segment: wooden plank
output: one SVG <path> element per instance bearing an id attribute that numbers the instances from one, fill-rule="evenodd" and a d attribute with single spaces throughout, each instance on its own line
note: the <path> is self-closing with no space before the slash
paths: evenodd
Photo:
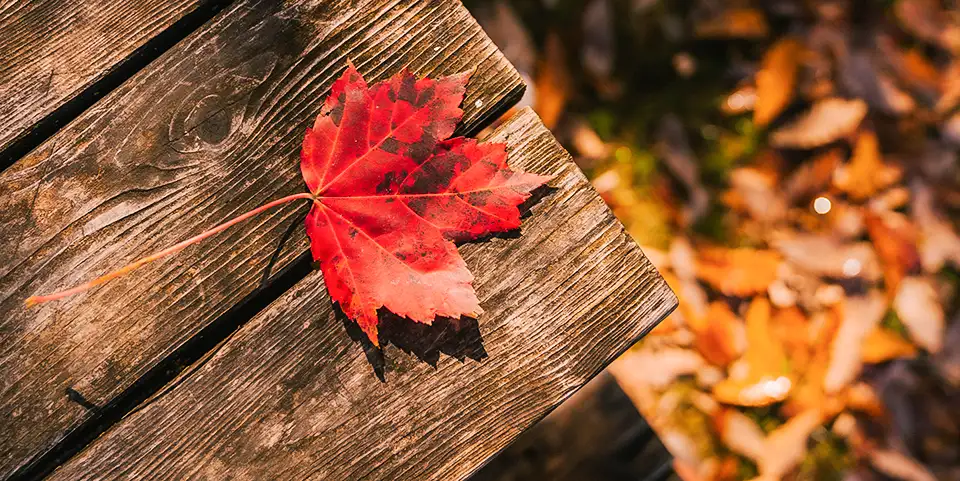
<path id="1" fill-rule="evenodd" d="M 52 446 L 91 415 L 87 408 L 108 403 L 184 342 L 255 290 L 284 231 L 302 217 L 302 207 L 290 206 L 258 218 L 165 261 L 75 298 L 26 310 L 25 297 L 57 290 L 116 268 L 133 259 L 172 244 L 269 200 L 305 190 L 299 171 L 298 153 L 304 130 L 312 122 L 333 79 L 341 73 L 349 56 L 372 81 L 383 78 L 408 65 L 418 74 L 436 76 L 478 68 L 468 88 L 462 130 L 473 130 L 514 102 L 522 92 L 522 81 L 458 1 L 378 0 L 240 0 L 175 47 L 0 176 L 0 376 L 0 478 Z M 298 228 L 279 256 L 275 272 L 307 250 L 306 236 Z"/>
<path id="2" fill-rule="evenodd" d="M 62 0 L 6 0 L 0 4 L 0 84 L 0 153 L 15 140 L 25 134 L 32 126 L 97 81 L 150 40 L 199 6 L 201 0 L 86 0 L 81 2 Z"/>
<path id="3" fill-rule="evenodd" d="M 245 326 L 202 367 L 159 400 L 121 422 L 54 474 L 53 480 L 93 479 L 380 479 L 461 480 L 592 377 L 674 308 L 676 298 L 565 152 L 529 109 L 524 110 L 491 137 L 508 143 L 511 164 L 531 172 L 556 174 L 555 191 L 535 205 L 518 238 L 467 244 L 459 247 L 474 274 L 483 309 L 478 331 L 466 327 L 457 335 L 450 324 L 429 330 L 398 319 L 399 326 L 381 330 L 382 336 L 429 360 L 431 351 L 446 349 L 455 356 L 486 351 L 487 357 L 480 362 L 443 356 L 433 366 L 392 346 L 386 348 L 387 382 L 378 381 L 361 347 L 349 337 L 332 309 L 319 271 L 308 276 Z M 419 335 L 425 341 L 418 347 L 411 336 Z"/>

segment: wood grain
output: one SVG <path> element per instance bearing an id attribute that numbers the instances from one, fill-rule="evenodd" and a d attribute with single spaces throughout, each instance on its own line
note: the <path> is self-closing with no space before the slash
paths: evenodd
<path id="1" fill-rule="evenodd" d="M 408 65 L 416 74 L 436 76 L 478 68 L 468 88 L 461 132 L 475 130 L 514 102 L 522 92 L 522 81 L 457 0 L 304 0 L 300 1 L 242 0 L 232 5 L 0 176 L 0 354 L 0 478 L 46 450 L 90 416 L 89 405 L 104 406 L 184 342 L 255 290 L 283 232 L 302 215 L 303 206 L 289 206 L 255 219 L 163 261 L 83 295 L 27 310 L 22 303 L 28 296 L 55 291 L 102 274 L 273 199 L 305 190 L 299 171 L 298 153 L 304 130 L 320 110 L 323 97 L 349 57 L 370 80 L 381 79 Z M 280 254 L 277 271 L 307 250 L 306 237 L 299 228 Z M 68 399 L 67 388 L 86 399 L 87 408 Z"/>
<path id="2" fill-rule="evenodd" d="M 384 339 L 401 346 L 386 348 L 386 383 L 377 379 L 361 346 L 352 340 L 333 311 L 319 271 L 309 275 L 234 335 L 207 363 L 164 396 L 118 424 L 52 476 L 53 480 L 96 479 L 380 479 L 451 480 L 464 478 L 596 374 L 673 309 L 677 300 L 576 166 L 531 111 L 526 108 L 491 136 L 508 144 L 511 164 L 529 172 L 557 175 L 554 192 L 533 206 L 518 238 L 499 238 L 459 247 L 474 275 L 483 308 L 478 334 L 468 329 L 455 335 L 453 324 L 426 330 L 408 321 L 396 320 L 404 327 L 381 330 Z M 418 359 L 445 347 L 455 356 L 441 356 L 434 366 Z M 426 346 L 410 347 L 406 329 L 431 340 Z M 482 360 L 471 360 L 480 344 L 487 354 Z M 444 343 L 443 339 L 458 338 L 461 350 Z M 405 345 L 413 354 L 400 352 Z"/>
<path id="3" fill-rule="evenodd" d="M 80 2 L 60 0 L 5 0 L 0 3 L 0 120 L 0 152 L 43 118 L 101 78 L 110 70 L 155 36 L 169 27 L 200 4 L 200 0 L 87 0 Z"/>

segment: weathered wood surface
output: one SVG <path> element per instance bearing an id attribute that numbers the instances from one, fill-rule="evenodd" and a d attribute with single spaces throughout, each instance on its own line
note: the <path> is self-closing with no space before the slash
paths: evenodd
<path id="1" fill-rule="evenodd" d="M 198 6 L 201 0 L 86 0 L 81 2 L 62 0 L 5 0 L 0 5 L 0 152 L 33 125 L 95 82 L 144 44 Z"/>
<path id="2" fill-rule="evenodd" d="M 532 111 L 525 109 L 491 136 L 493 140 L 507 142 L 511 164 L 529 172 L 556 174 L 555 191 L 533 206 L 520 237 L 461 245 L 460 249 L 473 273 L 483 309 L 478 330 L 434 332 L 433 345 L 411 346 L 405 334 L 423 334 L 422 329 L 397 319 L 398 327 L 381 330 L 382 336 L 428 359 L 445 338 L 458 341 L 444 348 L 467 357 L 463 362 L 443 355 L 434 367 L 392 346 L 386 349 L 386 383 L 379 381 L 359 344 L 351 339 L 334 313 L 319 272 L 309 275 L 234 335 L 211 359 L 165 396 L 121 422 L 53 475 L 52 480 L 96 479 L 372 479 L 451 480 L 464 478 L 591 378 L 676 306 L 676 298 L 577 168 Z M 480 361 L 468 359 L 482 348 L 488 356 Z"/>
<path id="3" fill-rule="evenodd" d="M 464 103 L 465 119 L 460 131 L 475 130 L 522 94 L 521 80 L 457 0 L 306 0 L 301 1 L 239 0 L 0 176 L 0 389 L 0 479 L 52 446 L 92 414 L 67 396 L 68 387 L 96 406 L 104 406 L 195 333 L 254 291 L 286 228 L 301 219 L 303 206 L 290 206 L 246 223 L 164 261 L 77 297 L 28 309 L 22 303 L 27 296 L 55 291 L 111 270 L 275 198 L 305 190 L 299 171 L 298 153 L 304 130 L 318 113 L 330 84 L 343 70 L 349 57 L 370 80 L 382 79 L 407 65 L 420 76 L 450 74 L 477 67 Z M 298 228 L 278 259 L 275 273 L 307 250 L 306 235 Z"/>

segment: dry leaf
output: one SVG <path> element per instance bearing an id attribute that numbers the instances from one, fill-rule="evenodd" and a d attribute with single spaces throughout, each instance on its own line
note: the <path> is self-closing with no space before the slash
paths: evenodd
<path id="1" fill-rule="evenodd" d="M 718 16 L 697 24 L 695 28 L 696 35 L 701 38 L 765 38 L 768 34 L 769 28 L 765 17 L 760 10 L 749 8 L 732 8 L 724 11 Z"/>
<path id="2" fill-rule="evenodd" d="M 534 105 L 534 109 L 548 128 L 554 128 L 559 120 L 564 110 L 570 93 L 571 85 L 570 74 L 567 68 L 562 42 L 556 33 L 552 33 L 547 37 L 543 59 L 538 64 L 535 84 L 537 95 Z"/>
<path id="3" fill-rule="evenodd" d="M 747 348 L 744 355 L 747 371 L 743 377 L 733 375 L 714 386 L 713 392 L 717 400 L 724 403 L 746 406 L 764 406 L 785 399 L 794 383 L 787 375 L 788 364 L 783 348 L 778 338 L 773 335 L 770 328 L 771 309 L 769 301 L 760 295 L 751 302 L 746 314 Z"/>
<path id="4" fill-rule="evenodd" d="M 704 359 L 694 351 L 677 348 L 666 348 L 655 351 L 645 349 L 637 351 L 630 351 L 619 359 L 614 374 L 621 385 L 627 385 L 649 387 L 656 389 L 666 388 L 680 376 L 695 374 L 704 364 Z"/>
<path id="5" fill-rule="evenodd" d="M 722 442 L 732 451 L 755 461 L 763 458 L 766 447 L 766 436 L 757 424 L 751 419 L 736 409 L 725 409 L 721 414 L 719 431 Z"/>
<path id="6" fill-rule="evenodd" d="M 706 248 L 700 250 L 697 262 L 697 273 L 698 277 L 725 295 L 742 297 L 758 293 L 765 292 L 772 282 L 777 279 L 777 272 L 781 262 L 779 255 L 772 251 L 746 248 L 731 249 L 717 248 Z"/>
<path id="7" fill-rule="evenodd" d="M 945 326 L 944 312 L 932 283 L 927 279 L 916 277 L 906 277 L 901 282 L 894 301 L 894 307 L 901 321 L 907 329 L 911 338 L 915 343 L 929 352 L 934 353 L 939 352 L 942 346 Z"/>
<path id="8" fill-rule="evenodd" d="M 783 346 L 794 370 L 802 373 L 809 363 L 811 354 L 808 335 L 809 328 L 807 319 L 803 312 L 796 306 L 783 309 L 779 309 L 774 316 L 772 323 L 772 329 L 776 337 Z"/>
<path id="9" fill-rule="evenodd" d="M 936 481 L 935 477 L 917 461 L 900 453 L 894 451 L 883 449 L 874 449 L 868 452 L 868 456 L 873 466 L 879 471 L 893 478 L 908 481 Z"/>
<path id="10" fill-rule="evenodd" d="M 960 238 L 954 230 L 950 222 L 943 218 L 935 209 L 933 195 L 930 188 L 919 179 L 910 184 L 914 200 L 911 206 L 911 213 L 920 231 L 920 237 L 918 248 L 920 257 L 924 271 L 930 273 L 939 272 L 946 262 L 950 261 L 955 267 L 960 267 Z"/>
<path id="11" fill-rule="evenodd" d="M 754 219 L 760 222 L 771 223 L 781 220 L 786 215 L 787 207 L 786 202 L 776 184 L 776 179 L 757 169 L 748 167 L 736 168 L 730 175 L 732 191 L 736 193 L 738 198 L 742 203 L 742 208 Z"/>
<path id="12" fill-rule="evenodd" d="M 746 336 L 743 324 L 724 302 L 716 301 L 711 303 L 707 312 L 705 325 L 696 334 L 695 346 L 700 354 L 711 363 L 720 366 L 725 366 L 740 356 L 743 352 L 746 342 Z"/>
<path id="13" fill-rule="evenodd" d="M 841 154 L 838 149 L 831 149 L 817 156 L 812 160 L 795 169 L 785 182 L 785 191 L 788 200 L 793 201 L 821 193 L 829 187 L 836 169 L 842 161 Z"/>
<path id="14" fill-rule="evenodd" d="M 859 135 L 850 164 L 837 170 L 833 183 L 841 190 L 847 193 L 850 198 L 856 201 L 863 201 L 869 198 L 879 191 L 891 185 L 900 178 L 900 170 L 885 164 L 882 159 L 878 140 L 875 133 L 866 129 Z"/>
<path id="15" fill-rule="evenodd" d="M 921 263 L 916 244 L 916 230 L 903 215 L 895 212 L 868 212 L 865 219 L 868 234 L 875 247 L 882 262 L 885 284 L 888 294 L 892 298 L 904 276 L 920 271 Z"/>
<path id="16" fill-rule="evenodd" d="M 828 402 L 824 388 L 824 380 L 830 364 L 831 352 L 832 345 L 842 319 L 839 306 L 826 311 L 822 311 L 814 315 L 810 322 L 811 326 L 816 332 L 812 334 L 810 344 L 813 349 L 810 362 L 804 367 L 803 376 L 791 394 L 790 400 L 784 405 L 783 412 L 787 415 L 795 415 L 810 409 L 818 409 L 827 412 Z"/>
<path id="17" fill-rule="evenodd" d="M 872 246 L 868 242 L 850 243 L 842 243 L 834 237 L 811 234 L 804 234 L 778 239 L 774 244 L 787 262 L 799 269 L 821 276 L 833 278 L 860 278 L 870 281 L 880 280 L 881 275 L 880 263 Z"/>
<path id="18" fill-rule="evenodd" d="M 901 358 L 911 358 L 915 357 L 917 351 L 916 347 L 899 336 L 886 329 L 877 327 L 863 338 L 861 349 L 863 362 L 869 364 L 875 364 Z"/>
<path id="19" fill-rule="evenodd" d="M 879 418 L 885 415 L 886 411 L 880 398 L 871 386 L 865 383 L 861 382 L 853 385 L 848 388 L 846 394 L 846 407 L 850 409 L 862 412 L 875 417 Z"/>
<path id="20" fill-rule="evenodd" d="M 921 39 L 938 45 L 947 50 L 955 53 L 960 51 L 960 27 L 952 23 L 949 17 L 942 9 L 939 0 L 898 0 L 895 5 L 895 12 L 902 25 L 909 31 Z"/>
<path id="21" fill-rule="evenodd" d="M 851 134 L 855 131 L 867 113 L 867 105 L 860 99 L 847 100 L 836 98 L 830 98 L 818 102 L 806 113 L 789 124 L 778 129 L 771 134 L 770 140 L 772 145 L 783 148 L 798 148 L 807 149 L 827 144 Z"/>
<path id="22" fill-rule="evenodd" d="M 867 335 L 878 326 L 887 309 L 887 303 L 883 295 L 875 290 L 864 296 L 848 298 L 843 307 L 843 315 L 842 320 L 830 348 L 830 362 L 824 378 L 824 388 L 827 393 L 836 393 L 853 381 L 860 372 L 862 367 L 862 344 Z"/>
<path id="23" fill-rule="evenodd" d="M 756 76 L 756 99 L 754 109 L 754 123 L 758 126 L 766 126 L 780 114 L 793 98 L 795 90 L 797 73 L 803 48 L 799 42 L 789 37 L 785 37 L 777 42 L 766 52 L 762 61 L 761 67 Z"/>
<path id="24" fill-rule="evenodd" d="M 801 413 L 795 416 L 769 434 L 766 441 L 766 448 L 757 463 L 761 474 L 774 479 L 778 479 L 793 469 L 803 458 L 807 451 L 807 441 L 811 433 L 821 425 L 821 414 L 819 410 L 813 409 Z"/>

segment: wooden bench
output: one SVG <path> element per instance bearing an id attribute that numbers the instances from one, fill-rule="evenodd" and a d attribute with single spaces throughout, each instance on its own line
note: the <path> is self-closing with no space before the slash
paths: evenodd
<path id="1" fill-rule="evenodd" d="M 10 158 L 0 184 L 0 479 L 87 479 L 463 479 L 584 384 L 676 307 L 676 298 L 534 113 L 522 109 L 489 137 L 508 144 L 511 165 L 533 172 L 557 175 L 553 191 L 533 205 L 518 237 L 463 245 L 459 248 L 474 274 L 484 314 L 476 321 L 447 319 L 431 327 L 385 318 L 381 333 L 385 349 L 374 350 L 331 304 L 319 271 L 311 271 L 301 207 L 285 207 L 83 295 L 27 309 L 23 299 L 83 281 L 194 234 L 271 199 L 304 190 L 297 159 L 303 131 L 314 119 L 332 82 L 350 58 L 369 80 L 383 79 L 407 65 L 418 75 L 443 75 L 478 67 L 467 91 L 459 134 L 474 134 L 514 103 L 523 92 L 522 80 L 457 0 L 383 0 L 87 1 L 41 0 L 0 6 L 0 58 L 15 59 L 0 72 L 0 106 L 7 114 L 0 124 L 0 158 Z M 46 129 L 56 130 L 48 139 L 30 141 Z"/>

